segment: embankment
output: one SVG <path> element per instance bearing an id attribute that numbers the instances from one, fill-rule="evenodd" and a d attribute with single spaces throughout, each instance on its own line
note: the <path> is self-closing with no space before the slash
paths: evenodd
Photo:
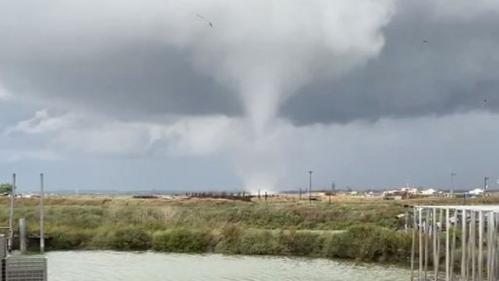
<path id="1" fill-rule="evenodd" d="M 374 200 L 335 200 L 332 205 L 325 202 L 315 202 L 311 205 L 305 202 L 238 202 L 222 200 L 183 200 L 77 197 L 55 198 L 46 199 L 46 231 L 48 248 L 54 250 L 97 249 L 132 250 L 152 250 L 166 252 L 191 252 L 200 253 L 209 252 L 229 254 L 262 255 L 285 255 L 352 259 L 366 261 L 407 262 L 409 258 L 411 240 L 409 235 L 400 230 L 403 222 L 396 217 L 406 210 L 405 205 L 420 203 L 416 201 L 411 202 Z M 38 235 L 38 214 L 37 199 L 22 199 L 17 201 L 16 218 L 24 217 L 28 219 L 30 235 Z M 7 202 L 5 198 L 0 211 L 0 223 L 7 224 Z"/>

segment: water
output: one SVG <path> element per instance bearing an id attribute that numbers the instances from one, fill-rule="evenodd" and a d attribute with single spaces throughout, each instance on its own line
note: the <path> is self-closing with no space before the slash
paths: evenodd
<path id="1" fill-rule="evenodd" d="M 408 280 L 409 276 L 408 270 L 392 266 L 362 265 L 319 259 L 286 258 L 276 257 L 256 257 L 212 255 L 164 254 L 150 252 L 140 253 L 101 251 L 78 251 L 74 252 L 48 252 L 49 272 L 49 281 L 121 281 L 125 280 L 138 281 L 192 281 L 216 281 L 221 280 L 262 281 L 295 280 L 312 281 L 316 280 L 343 281 L 395 281 Z"/>

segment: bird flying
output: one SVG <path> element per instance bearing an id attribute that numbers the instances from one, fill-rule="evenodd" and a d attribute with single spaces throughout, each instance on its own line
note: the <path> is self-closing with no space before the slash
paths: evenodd
<path id="1" fill-rule="evenodd" d="M 208 24 L 210 28 L 213 28 L 214 26 L 212 22 L 203 16 L 199 14 L 196 14 L 197 17 L 204 21 Z"/>

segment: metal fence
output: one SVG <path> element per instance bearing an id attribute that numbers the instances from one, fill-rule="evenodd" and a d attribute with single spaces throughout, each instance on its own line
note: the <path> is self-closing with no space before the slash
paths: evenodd
<path id="1" fill-rule="evenodd" d="M 4 260 L 5 266 L 5 274 L 2 276 L 5 276 L 5 281 L 47 281 L 47 261 L 45 257 L 41 256 L 9 256 Z"/>

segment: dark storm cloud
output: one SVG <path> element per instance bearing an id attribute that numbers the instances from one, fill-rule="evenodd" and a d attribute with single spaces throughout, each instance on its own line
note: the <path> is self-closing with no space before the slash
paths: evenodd
<path id="1" fill-rule="evenodd" d="M 386 45 L 379 57 L 370 61 L 366 66 L 350 73 L 338 81 L 326 81 L 310 84 L 301 90 L 301 94 L 293 96 L 281 109 L 281 114 L 289 118 L 298 124 L 348 122 L 359 119 L 374 120 L 384 117 L 398 118 L 431 115 L 442 115 L 473 110 L 482 110 L 497 111 L 499 107 L 499 38 L 499 13 L 491 11 L 483 13 L 478 17 L 451 17 L 433 14 L 432 6 L 428 1 L 424 5 L 402 1 L 396 14 L 385 30 Z"/>
<path id="2" fill-rule="evenodd" d="M 59 186 L 141 186 L 145 188 L 198 186 L 296 187 L 308 184 L 305 171 L 314 170 L 314 185 L 327 187 L 333 178 L 340 185 L 376 186 L 405 184 L 413 178 L 415 184 L 447 185 L 450 171 L 457 172 L 459 180 L 471 188 L 487 175 L 496 178 L 499 115 L 472 110 L 496 111 L 499 104 L 499 0 L 398 0 L 398 10 L 393 14 L 392 0 L 315 0 L 311 1 L 221 0 L 108 0 L 90 3 L 84 0 L 60 1 L 0 0 L 0 170 L 34 175 L 43 167 Z M 262 135 L 251 122 L 251 114 L 268 123 Z M 285 120 L 272 120 L 279 106 L 279 116 L 301 125 L 326 123 L 330 125 L 294 126 Z M 345 76 L 315 80 L 323 68 L 328 74 L 345 73 Z M 197 13 L 213 22 L 213 28 L 197 17 Z M 381 118 L 378 123 L 354 122 Z M 486 155 L 479 161 L 468 161 L 478 155 Z M 294 84 L 293 91 L 285 91 L 287 84 Z M 208 113 L 244 117 L 236 119 Z M 181 116 L 150 116 L 157 114 L 177 114 Z"/>
<path id="3" fill-rule="evenodd" d="M 16 2 L 0 1 L 0 38 L 4 39 L 0 47 L 0 83 L 8 90 L 18 95 L 52 98 L 56 102 L 66 103 L 71 102 L 121 113 L 131 111 L 144 114 L 173 113 L 188 115 L 220 114 L 233 115 L 245 115 L 262 125 L 274 116 L 279 103 L 304 84 L 308 83 L 319 69 L 325 68 L 332 72 L 345 71 L 377 54 L 383 43 L 378 30 L 389 21 L 393 0 L 371 0 L 356 4 L 344 0 L 337 2 L 318 0 L 307 3 L 281 1 L 279 10 L 272 8 L 277 4 L 266 1 L 166 1 L 148 0 L 144 2 L 108 0 L 96 6 L 80 0 L 68 2 L 49 1 L 45 3 L 29 0 Z M 339 63 L 325 67 L 321 63 L 325 54 Z M 248 17 L 250 9 L 268 10 Z M 206 25 L 205 15 L 210 15 L 210 24 Z M 357 21 L 356 17 L 362 17 L 364 21 Z M 344 33 L 353 35 L 345 38 Z"/>
<path id="4" fill-rule="evenodd" d="M 202 74 L 193 67 L 192 54 L 165 44 L 155 32 L 159 27 L 154 24 L 141 24 L 140 20 L 111 23 L 101 19 L 101 25 L 87 27 L 87 21 L 71 14 L 64 18 L 51 17 L 45 14 L 43 5 L 33 7 L 22 1 L 0 3 L 0 39 L 0 85 L 15 95 L 41 97 L 50 102 L 72 103 L 125 117 L 166 113 L 190 115 L 221 114 L 236 116 L 243 115 L 241 98 L 227 85 L 223 85 L 206 73 Z M 444 6 L 448 1 L 399 1 L 398 10 L 384 29 L 386 43 L 380 55 L 339 79 L 315 81 L 300 89 L 300 94 L 294 95 L 282 105 L 280 115 L 298 124 L 325 123 L 346 123 L 357 119 L 374 120 L 383 117 L 393 118 L 430 115 L 442 115 L 479 109 L 496 111 L 499 105 L 499 56 L 497 52 L 499 45 L 499 18 L 497 9 L 466 16 L 466 9 L 451 11 L 465 16 L 438 15 L 435 11 L 439 3 Z M 486 0 L 479 3 L 470 6 L 486 6 Z M 455 7 L 463 7 L 462 1 Z"/>
<path id="5" fill-rule="evenodd" d="M 52 54 L 46 57 L 26 58 L 31 53 L 17 52 L 12 49 L 0 56 L 0 80 L 8 91 L 19 95 L 34 96 L 48 100 L 61 101 L 104 111 L 111 111 L 118 116 L 153 114 L 179 114 L 192 115 L 215 114 L 237 115 L 241 112 L 238 98 L 211 78 L 200 74 L 193 70 L 187 54 L 158 42 L 137 42 L 133 44 L 117 46 L 110 52 L 82 55 L 66 51 L 63 46 L 53 46 L 60 49 L 60 55 Z M 86 44 L 83 40 L 80 44 Z"/>

